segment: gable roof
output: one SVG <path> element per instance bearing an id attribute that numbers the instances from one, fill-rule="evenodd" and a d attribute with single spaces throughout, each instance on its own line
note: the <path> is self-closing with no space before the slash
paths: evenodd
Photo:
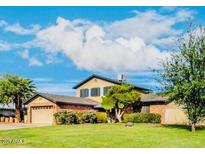
<path id="1" fill-rule="evenodd" d="M 38 93 L 36 94 L 24 102 L 25 105 L 29 103 L 38 96 L 40 96 L 52 102 L 57 104 L 61 103 L 65 104 L 78 105 L 84 105 L 93 106 L 98 105 L 98 103 L 88 98 L 75 97 L 67 96 L 58 95 L 45 93 Z"/>
<path id="2" fill-rule="evenodd" d="M 79 83 L 72 88 L 75 89 L 76 89 L 90 80 L 94 78 L 96 78 L 106 81 L 116 84 L 120 85 L 121 84 L 123 83 L 117 80 L 112 79 L 105 77 L 104 77 L 97 75 L 94 74 L 92 75 Z M 133 85 L 136 89 L 147 92 L 150 91 L 149 89 L 140 87 L 138 86 Z"/>

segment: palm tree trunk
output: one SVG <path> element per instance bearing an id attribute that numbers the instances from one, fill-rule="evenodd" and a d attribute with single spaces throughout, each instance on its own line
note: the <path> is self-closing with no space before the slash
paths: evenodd
<path id="1" fill-rule="evenodd" d="M 19 96 L 17 96 L 14 103 L 15 103 L 15 117 L 18 123 L 19 122 L 21 121 L 20 111 L 21 113 L 21 107 L 20 103 Z"/>

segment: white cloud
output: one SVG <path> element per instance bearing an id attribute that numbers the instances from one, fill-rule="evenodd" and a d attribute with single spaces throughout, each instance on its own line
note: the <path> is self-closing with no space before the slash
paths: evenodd
<path id="1" fill-rule="evenodd" d="M 0 20 L 0 27 L 6 26 L 8 23 L 4 20 Z"/>
<path id="2" fill-rule="evenodd" d="M 159 61 L 169 56 L 170 52 L 162 51 L 162 47 L 168 47 L 172 46 L 176 37 L 184 31 L 175 27 L 176 24 L 183 22 L 193 17 L 194 12 L 190 10 L 180 8 L 169 14 L 165 14 L 151 10 L 142 12 L 136 11 L 134 16 L 132 17 L 108 23 L 104 23 L 103 25 L 98 25 L 89 21 L 80 19 L 70 20 L 59 17 L 57 18 L 56 23 L 46 28 L 40 30 L 40 26 L 37 25 L 30 28 L 23 28 L 20 24 L 8 25 L 5 26 L 5 30 L 13 32 L 20 35 L 36 34 L 36 38 L 33 40 L 19 44 L 15 44 L 15 48 L 28 48 L 39 47 L 43 49 L 46 53 L 45 63 L 49 64 L 57 61 L 58 52 L 66 55 L 78 68 L 93 71 L 105 71 L 109 70 L 114 71 L 133 71 L 146 70 L 153 67 L 155 69 L 159 67 Z M 25 55 L 22 55 L 22 58 L 27 56 L 30 58 L 23 58 L 28 60 L 30 65 L 42 66 L 44 64 L 35 57 L 30 57 L 28 53 L 24 52 Z M 8 47 L 2 45 L 2 48 L 9 49 Z M 1 41 L 0 43 L 0 51 L 1 49 Z"/>
<path id="3" fill-rule="evenodd" d="M 154 39 L 152 42 L 152 44 L 165 47 L 173 47 L 173 45 L 175 45 L 178 39 L 176 36 L 169 36 L 171 37 L 167 37 L 158 39 Z"/>
<path id="4" fill-rule="evenodd" d="M 37 33 L 37 37 L 42 45 L 42 46 L 46 47 L 47 51 L 52 52 L 54 52 L 58 50 L 75 50 L 79 49 L 82 45 L 82 36 L 83 32 L 82 29 L 84 29 L 80 26 L 76 26 L 76 28 L 70 20 L 65 20 L 64 18 L 58 17 L 56 23 L 57 21 L 56 25 L 54 25 L 42 30 Z"/>
<path id="5" fill-rule="evenodd" d="M 117 37 L 122 36 L 128 38 L 137 36 L 143 39 L 147 42 L 149 42 L 153 40 L 164 36 L 177 35 L 182 31 L 172 27 L 177 23 L 182 22 L 183 22 L 193 17 L 194 13 L 194 12 L 187 9 L 179 9 L 175 14 L 167 15 L 161 14 L 154 10 L 151 10 L 143 12 L 135 11 L 136 16 L 125 19 L 113 22 L 112 24 L 108 25 L 107 25 L 106 29 L 111 36 L 113 37 Z"/>
<path id="6" fill-rule="evenodd" d="M 26 28 L 22 27 L 19 23 L 11 25 L 6 25 L 4 29 L 4 30 L 8 32 L 12 32 L 18 35 L 30 35 L 34 34 L 40 30 L 40 26 L 38 25 L 32 25 L 28 28 Z"/>
<path id="7" fill-rule="evenodd" d="M 189 21 L 187 20 L 193 19 L 193 15 L 197 14 L 195 13 L 197 12 L 186 9 L 182 9 L 176 12 L 175 21 L 178 22 Z"/>
<path id="8" fill-rule="evenodd" d="M 164 58 L 169 55 L 167 52 L 162 52 L 157 48 L 150 44 L 146 44 L 144 40 L 136 35 L 128 39 L 124 37 L 117 37 L 113 39 L 107 37 L 108 33 L 103 29 L 105 28 L 94 24 L 87 26 L 82 26 L 82 22 L 80 27 L 73 24 L 75 22 L 59 17 L 57 20 L 56 24 L 42 30 L 37 33 L 37 39 L 41 42 L 41 46 L 45 48 L 47 52 L 52 53 L 63 51 L 74 63 L 78 68 L 94 71 L 105 70 L 114 70 L 118 71 L 123 70 L 133 71 L 146 69 L 150 67 L 154 68 L 158 67 L 159 60 Z"/>
<path id="9" fill-rule="evenodd" d="M 28 60 L 29 64 L 29 66 L 41 66 L 44 64 L 42 62 L 35 57 L 30 57 L 29 52 L 26 48 L 24 51 L 19 52 L 19 54 L 21 57 L 22 58 L 26 60 Z"/>
<path id="10" fill-rule="evenodd" d="M 0 51 L 8 51 L 15 50 L 24 49 L 35 48 L 40 46 L 40 42 L 36 40 L 27 41 L 27 42 L 14 43 L 1 40 L 0 41 Z"/>
<path id="11" fill-rule="evenodd" d="M 29 66 L 42 66 L 43 64 L 41 61 L 34 57 L 33 57 L 29 59 Z"/>
<path id="12" fill-rule="evenodd" d="M 11 50 L 12 46 L 13 45 L 9 43 L 4 41 L 0 40 L 0 51 L 7 51 Z"/>
<path id="13" fill-rule="evenodd" d="M 19 53 L 23 59 L 29 59 L 29 51 L 27 49 Z"/>

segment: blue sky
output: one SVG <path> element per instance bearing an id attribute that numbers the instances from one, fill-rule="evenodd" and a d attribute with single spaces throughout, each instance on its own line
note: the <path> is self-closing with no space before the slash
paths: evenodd
<path id="1" fill-rule="evenodd" d="M 155 90 L 158 84 L 156 80 L 157 76 L 151 71 L 154 69 L 160 69 L 159 62 L 166 59 L 175 48 L 177 38 L 185 32 L 189 20 L 199 24 L 204 24 L 205 11 L 204 7 L 0 7 L 0 74 L 10 73 L 19 75 L 32 79 L 37 87 L 39 91 L 67 95 L 75 95 L 75 91 L 71 88 L 76 84 L 87 77 L 93 74 L 98 74 L 115 79 L 119 73 L 125 73 L 128 77 L 128 81 L 136 85 Z"/>

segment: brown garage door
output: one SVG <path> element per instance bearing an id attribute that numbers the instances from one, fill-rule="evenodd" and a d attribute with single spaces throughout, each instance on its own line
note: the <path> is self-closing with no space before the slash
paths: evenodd
<path id="1" fill-rule="evenodd" d="M 36 107 L 32 107 L 31 110 L 31 123 L 48 124 L 52 124 L 53 120 L 53 115 L 54 111 L 52 106 L 40 106 Z"/>

